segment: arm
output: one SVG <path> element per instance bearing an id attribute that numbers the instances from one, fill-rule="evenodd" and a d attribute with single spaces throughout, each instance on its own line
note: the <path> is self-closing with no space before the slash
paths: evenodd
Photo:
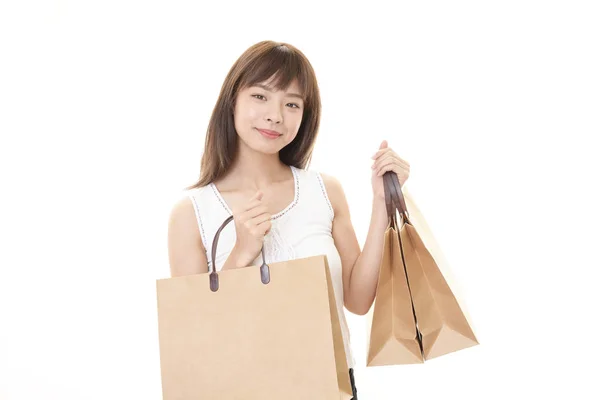
<path id="1" fill-rule="evenodd" d="M 371 218 L 368 234 L 362 252 L 361 252 L 351 220 L 348 204 L 342 187 L 338 180 L 330 176 L 321 174 L 334 211 L 332 234 L 337 249 L 342 260 L 344 295 L 344 303 L 347 309 L 354 314 L 363 315 L 367 313 L 372 306 L 378 281 L 379 269 L 383 253 L 384 236 L 388 222 L 385 202 L 378 198 L 373 198 Z"/>
<path id="2" fill-rule="evenodd" d="M 185 197 L 178 201 L 171 211 L 168 223 L 168 251 L 171 276 L 172 277 L 204 273 L 208 272 L 206 253 L 200 234 L 193 205 L 189 198 Z"/>

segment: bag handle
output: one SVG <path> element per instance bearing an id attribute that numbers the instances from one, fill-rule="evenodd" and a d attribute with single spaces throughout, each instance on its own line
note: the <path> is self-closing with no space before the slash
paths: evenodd
<path id="1" fill-rule="evenodd" d="M 216 271 L 216 253 L 219 237 L 223 229 L 234 219 L 233 215 L 227 218 L 219 228 L 216 233 L 214 237 L 212 245 L 211 260 L 212 267 L 213 268 L 209 267 L 209 271 L 210 275 L 209 278 L 211 291 L 216 292 L 219 287 L 219 279 L 218 274 Z M 261 280 L 263 284 L 268 284 L 270 281 L 270 273 L 269 266 L 265 263 L 264 248 L 264 244 L 261 249 L 262 258 L 263 262 L 260 269 Z"/>
<path id="2" fill-rule="evenodd" d="M 397 175 L 393 171 L 389 171 L 383 174 L 383 183 L 385 196 L 386 206 L 389 218 L 395 223 L 395 210 L 398 210 L 401 216 L 403 216 L 405 220 L 409 220 L 409 214 Z"/>

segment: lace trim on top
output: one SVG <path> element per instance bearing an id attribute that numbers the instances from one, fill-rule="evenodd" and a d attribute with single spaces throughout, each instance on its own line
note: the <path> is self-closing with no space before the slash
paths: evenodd
<path id="1" fill-rule="evenodd" d="M 271 221 L 277 219 L 281 217 L 290 210 L 298 203 L 300 191 L 299 180 L 294 166 L 290 166 L 293 175 L 295 186 L 294 200 L 285 208 L 281 211 L 271 217 Z M 223 207 L 229 215 L 233 215 L 233 213 L 223 198 L 221 194 L 214 183 L 209 183 L 215 195 Z"/>
<path id="2" fill-rule="evenodd" d="M 317 177 L 324 197 L 329 208 L 330 212 L 330 217 L 332 221 L 335 216 L 335 214 L 331 203 L 324 184 L 323 179 L 320 173 L 317 173 Z"/>
<path id="3" fill-rule="evenodd" d="M 198 203 L 194 194 L 190 193 L 189 196 L 193 204 L 197 218 L 197 219 L 199 223 L 202 237 L 203 244 L 205 248 L 206 249 L 208 245 L 203 223 L 200 212 L 199 208 Z"/>

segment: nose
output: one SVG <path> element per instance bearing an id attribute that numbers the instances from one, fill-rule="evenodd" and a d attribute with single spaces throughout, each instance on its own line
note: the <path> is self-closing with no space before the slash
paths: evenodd
<path id="1" fill-rule="evenodd" d="M 265 119 L 271 123 L 278 124 L 282 123 L 283 116 L 279 106 L 274 106 L 269 109 L 265 117 Z"/>

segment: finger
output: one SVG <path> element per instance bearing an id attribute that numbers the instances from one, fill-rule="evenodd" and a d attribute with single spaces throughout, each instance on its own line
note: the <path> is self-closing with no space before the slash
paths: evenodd
<path id="1" fill-rule="evenodd" d="M 262 205 L 258 206 L 245 212 L 244 215 L 245 219 L 251 219 L 255 218 L 260 215 L 269 213 L 267 211 L 267 210 L 266 206 Z"/>
<path id="2" fill-rule="evenodd" d="M 385 170 L 383 173 L 393 169 L 396 171 L 399 171 L 406 170 L 406 168 L 398 163 L 397 160 L 392 158 L 386 161 L 381 163 L 381 164 L 376 170 L 378 174 L 383 170 Z"/>
<path id="3" fill-rule="evenodd" d="M 403 166 L 408 169 L 410 169 L 410 164 L 406 161 L 402 159 L 394 153 L 393 153 L 382 156 L 380 159 L 375 160 L 373 167 L 373 169 L 378 169 L 382 164 L 386 160 L 387 160 L 391 157 L 395 159 L 397 164 Z"/>
<path id="4" fill-rule="evenodd" d="M 407 161 L 398 156 L 395 152 L 394 155 L 397 160 L 401 165 L 406 165 L 404 166 L 410 167 L 410 163 Z"/>
<path id="5" fill-rule="evenodd" d="M 266 235 L 268 231 L 269 231 L 271 227 L 271 223 L 270 219 L 267 221 L 265 221 L 261 223 L 256 226 L 256 229 L 263 234 Z"/>
<path id="6" fill-rule="evenodd" d="M 400 159 L 395 155 L 394 154 L 390 154 L 385 156 L 378 160 L 376 160 L 372 167 L 372 169 L 377 170 L 381 169 L 380 168 L 391 160 L 396 164 L 401 166 L 407 169 L 409 171 L 410 167 L 408 163 Z"/>
<path id="7" fill-rule="evenodd" d="M 270 222 L 271 218 L 271 215 L 267 213 L 263 213 L 263 214 L 256 215 L 255 217 L 246 219 L 244 223 L 244 225 L 247 229 L 252 231 L 253 230 L 259 225 L 266 222 Z"/>
<path id="8" fill-rule="evenodd" d="M 393 167 L 391 166 L 385 166 L 383 167 L 377 171 L 377 177 L 382 176 L 386 173 L 392 171 L 393 173 Z"/>
<path id="9" fill-rule="evenodd" d="M 381 155 L 386 154 L 392 151 L 392 149 L 390 148 L 379 149 L 371 158 L 374 159 L 376 159 L 380 157 Z"/>
<path id="10" fill-rule="evenodd" d="M 409 163 L 405 160 L 400 157 L 394 150 L 390 148 L 386 148 L 376 152 L 371 158 L 375 160 L 376 160 L 384 155 L 389 154 L 393 154 L 400 161 L 408 165 Z"/>
<path id="11" fill-rule="evenodd" d="M 270 222 L 272 216 L 268 213 L 262 213 L 252 218 L 252 222 L 254 225 L 258 225 L 263 223 L 266 222 Z"/>
<path id="12" fill-rule="evenodd" d="M 377 173 L 377 176 L 381 176 L 387 172 L 390 171 L 396 172 L 395 173 L 400 176 L 404 176 L 407 175 L 407 171 L 400 166 L 396 164 L 391 164 L 383 166 Z"/>
<path id="13" fill-rule="evenodd" d="M 265 204 L 260 199 L 256 199 L 251 201 L 250 202 L 243 206 L 243 212 L 246 212 Z"/>
<path id="14" fill-rule="evenodd" d="M 249 199 L 249 202 L 253 202 L 255 200 L 261 200 L 263 196 L 263 192 L 259 190 L 254 194 L 254 196 Z"/>
<path id="15" fill-rule="evenodd" d="M 389 158 L 380 162 L 373 166 L 375 167 L 374 170 L 378 173 L 383 169 L 384 169 L 387 167 L 391 168 L 390 165 L 394 165 L 394 161 L 395 161 L 393 158 Z"/>
<path id="16" fill-rule="evenodd" d="M 378 169 L 389 159 L 394 157 L 393 154 L 387 154 L 383 155 L 375 161 L 373 165 L 372 164 L 372 169 Z"/>

